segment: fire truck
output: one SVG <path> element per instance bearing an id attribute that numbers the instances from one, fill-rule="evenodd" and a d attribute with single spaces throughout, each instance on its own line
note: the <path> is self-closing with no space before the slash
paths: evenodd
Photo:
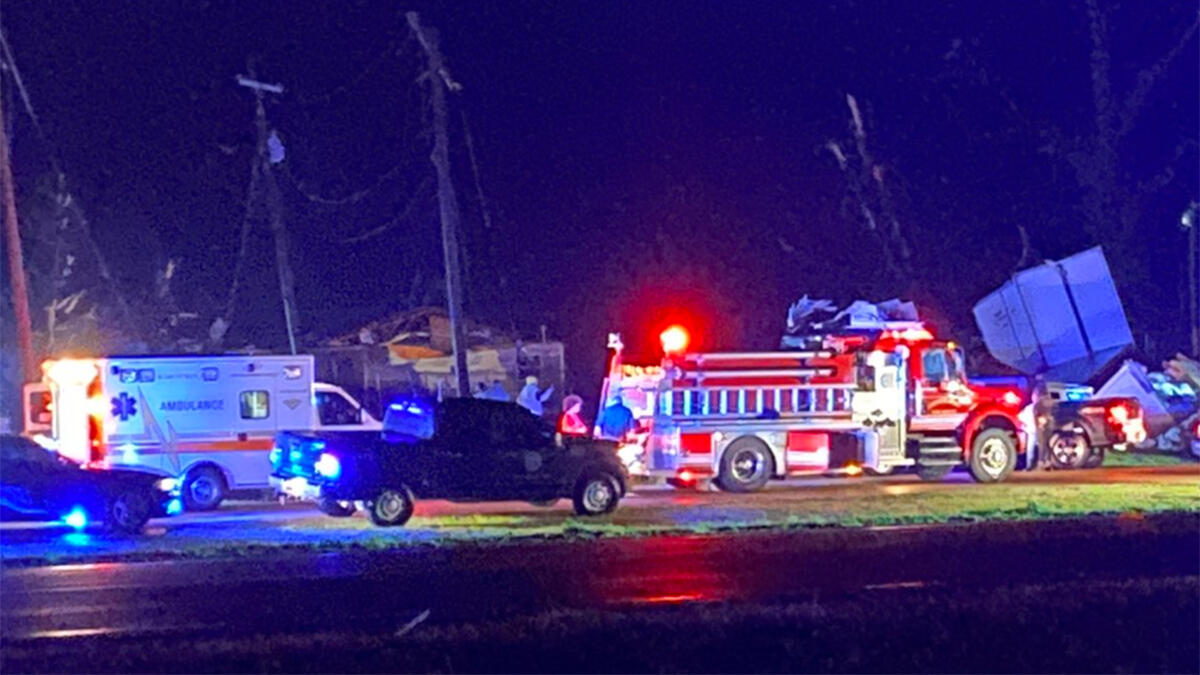
<path id="1" fill-rule="evenodd" d="M 638 462 L 644 476 L 684 487 L 708 480 L 724 490 L 743 493 L 760 489 L 771 479 L 796 475 L 886 473 L 906 466 L 925 479 L 937 480 L 961 465 L 979 482 L 998 482 L 1026 463 L 1027 426 L 1019 417 L 1026 401 L 1018 389 L 973 385 L 967 379 L 962 352 L 954 342 L 937 340 L 926 324 L 918 321 L 887 321 L 861 325 L 849 324 L 834 332 L 789 337 L 787 348 L 779 351 L 698 353 L 686 351 L 686 332 L 675 326 L 663 334 L 664 358 L 660 368 L 634 370 L 632 382 L 625 381 L 627 367 L 620 363 L 620 338 L 610 338 L 611 359 L 600 411 L 615 391 L 644 396 L 640 427 L 645 436 Z"/>

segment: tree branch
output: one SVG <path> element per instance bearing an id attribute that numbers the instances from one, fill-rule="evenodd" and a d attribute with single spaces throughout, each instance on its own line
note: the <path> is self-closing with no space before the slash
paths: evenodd
<path id="1" fill-rule="evenodd" d="M 1169 50 L 1153 65 L 1144 69 L 1138 74 L 1137 83 L 1126 99 L 1120 115 L 1120 125 L 1116 133 L 1116 138 L 1123 138 L 1132 128 L 1145 102 L 1146 97 L 1156 84 L 1162 79 L 1171 63 L 1175 60 L 1200 27 L 1200 13 L 1173 47 Z"/>

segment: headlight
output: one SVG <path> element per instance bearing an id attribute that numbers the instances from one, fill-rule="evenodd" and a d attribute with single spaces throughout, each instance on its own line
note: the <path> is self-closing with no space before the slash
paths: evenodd
<path id="1" fill-rule="evenodd" d="M 336 479 L 340 474 L 341 469 L 340 462 L 337 457 L 329 453 L 324 453 L 320 455 L 314 467 L 318 475 L 331 480 Z"/>
<path id="2" fill-rule="evenodd" d="M 179 482 L 176 478 L 168 477 L 164 477 L 155 482 L 155 488 L 161 491 L 169 493 L 174 492 L 179 486 Z"/>

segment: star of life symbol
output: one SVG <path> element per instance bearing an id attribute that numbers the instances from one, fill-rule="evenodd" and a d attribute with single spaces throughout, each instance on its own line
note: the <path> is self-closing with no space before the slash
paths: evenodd
<path id="1" fill-rule="evenodd" d="M 118 397 L 111 398 L 112 410 L 113 417 L 119 417 L 122 422 L 126 421 L 137 414 L 137 401 L 127 393 L 122 392 Z"/>

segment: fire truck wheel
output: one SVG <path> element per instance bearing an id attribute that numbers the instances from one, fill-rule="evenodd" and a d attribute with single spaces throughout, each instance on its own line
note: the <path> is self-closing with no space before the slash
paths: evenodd
<path id="1" fill-rule="evenodd" d="M 194 469 L 188 473 L 183 486 L 183 499 L 185 507 L 191 511 L 205 511 L 215 509 L 224 498 L 227 488 L 224 476 L 214 467 L 208 466 Z"/>
<path id="2" fill-rule="evenodd" d="M 584 516 L 596 516 L 610 513 L 616 509 L 621 496 L 619 481 L 612 475 L 603 471 L 595 471 L 585 475 L 576 484 L 572 497 L 574 510 L 577 515 Z"/>
<path id="3" fill-rule="evenodd" d="M 977 482 L 998 482 L 1007 477 L 1016 468 L 1017 448 L 1014 438 L 1006 429 L 990 428 L 981 431 L 974 436 L 969 464 L 970 472 Z"/>
<path id="4" fill-rule="evenodd" d="M 1079 469 L 1085 466 L 1092 451 L 1087 438 L 1083 433 L 1071 430 L 1063 430 L 1052 433 L 1048 441 L 1049 457 L 1052 466 L 1056 469 Z"/>
<path id="5" fill-rule="evenodd" d="M 766 446 L 756 438 L 741 438 L 732 442 L 722 455 L 717 481 L 721 489 L 731 492 L 745 493 L 756 491 L 764 487 L 774 473 L 773 458 Z"/>
<path id="6" fill-rule="evenodd" d="M 344 518 L 352 516 L 357 510 L 354 501 L 341 501 L 323 497 L 318 500 L 317 505 L 318 509 L 323 513 L 332 517 Z"/>
<path id="7" fill-rule="evenodd" d="M 372 500 L 365 504 L 371 522 L 377 526 L 384 527 L 401 526 L 411 518 L 414 510 L 414 498 L 411 492 L 407 487 L 402 486 L 394 489 L 384 489 Z"/>
<path id="8" fill-rule="evenodd" d="M 150 517 L 151 511 L 151 505 L 144 491 L 131 489 L 119 492 L 112 497 L 107 504 L 106 525 L 110 530 L 127 534 L 133 534 L 140 533 Z"/>

